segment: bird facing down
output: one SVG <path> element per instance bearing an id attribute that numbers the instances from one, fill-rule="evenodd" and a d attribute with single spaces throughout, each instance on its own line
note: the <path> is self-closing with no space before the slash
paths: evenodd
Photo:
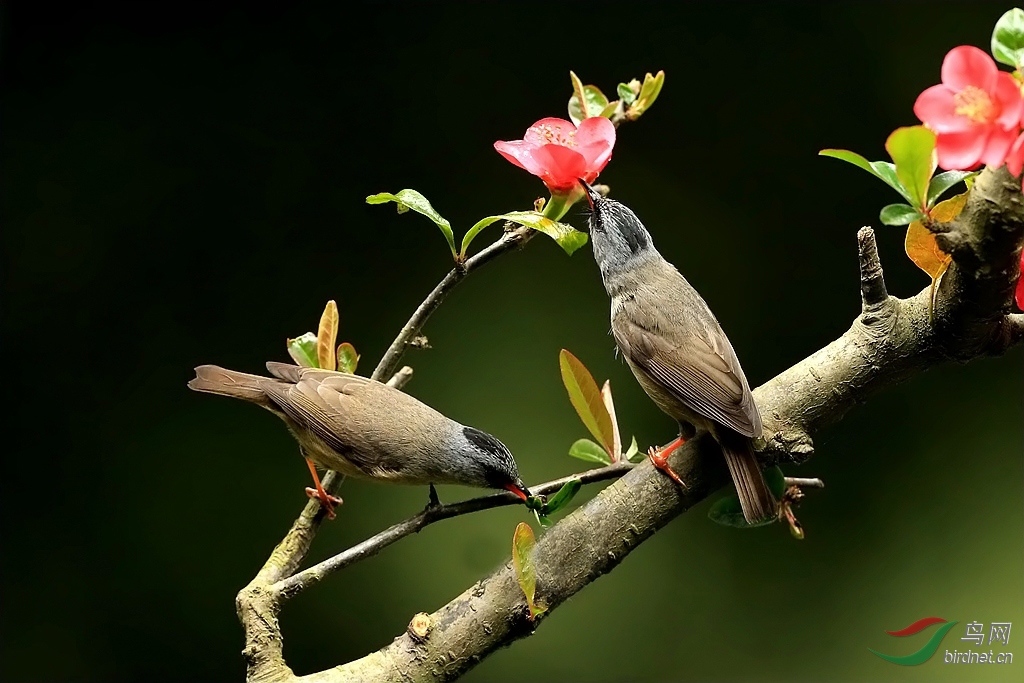
<path id="1" fill-rule="evenodd" d="M 333 507 L 342 501 L 328 494 L 321 486 L 315 465 L 351 476 L 407 484 L 452 484 L 509 490 L 525 500 L 529 493 L 519 476 L 517 466 L 508 448 L 492 435 L 458 423 L 399 390 L 361 376 L 268 361 L 269 378 L 237 372 L 210 365 L 199 366 L 188 385 L 192 390 L 233 397 L 255 403 L 279 416 L 296 439 L 312 473 L 316 487 L 306 492 L 319 500 L 333 519 Z"/>
<path id="2" fill-rule="evenodd" d="M 589 229 L 594 252 L 605 288 L 611 299 L 611 327 L 616 343 L 642 388 L 661 410 L 680 423 L 680 437 L 659 453 L 652 453 L 652 461 L 682 485 L 681 481 L 667 464 L 668 455 L 696 430 L 709 431 L 721 447 L 738 494 L 745 519 L 751 524 L 777 515 L 777 504 L 766 484 L 752 448 L 751 437 L 761 436 L 762 422 L 752 394 L 731 344 L 707 304 L 671 263 L 667 262 L 655 248 L 649 233 L 629 207 L 601 195 L 581 180 L 590 201 Z"/>

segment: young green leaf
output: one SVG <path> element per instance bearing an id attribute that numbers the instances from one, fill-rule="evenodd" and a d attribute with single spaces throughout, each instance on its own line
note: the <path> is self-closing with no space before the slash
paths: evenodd
<path id="1" fill-rule="evenodd" d="M 769 525 L 775 522 L 776 518 L 771 518 L 752 524 L 747 522 L 744 517 L 739 499 L 736 494 L 727 494 L 713 503 L 709 509 L 708 516 L 715 523 L 725 526 L 737 528 L 751 528 Z"/>
<path id="2" fill-rule="evenodd" d="M 955 170 L 943 172 L 937 175 L 932 179 L 929 185 L 927 201 L 929 207 L 933 206 L 938 198 L 953 186 L 962 181 L 967 182 L 968 178 L 973 178 L 978 172 Z"/>
<path id="3" fill-rule="evenodd" d="M 1004 13 L 995 26 L 991 40 L 991 48 L 993 55 L 997 61 L 1019 69 L 1024 65 L 1024 11 L 1019 8 L 1015 8 Z"/>
<path id="4" fill-rule="evenodd" d="M 885 146 L 895 164 L 897 177 L 910 196 L 912 205 L 919 210 L 926 208 L 929 184 L 936 167 L 936 134 L 923 125 L 897 128 L 887 139 Z"/>
<path id="5" fill-rule="evenodd" d="M 610 452 L 613 462 L 618 462 L 622 456 L 622 448 L 621 437 L 617 421 L 610 385 L 610 380 L 606 380 L 601 389 L 602 399 L 610 418 L 612 429 L 612 451 Z"/>
<path id="6" fill-rule="evenodd" d="M 609 455 L 613 458 L 614 440 L 612 421 L 600 391 L 591 374 L 579 359 L 563 348 L 559 355 L 559 362 L 562 379 L 569 395 L 570 400 L 584 424 L 590 432 L 600 443 Z"/>
<path id="7" fill-rule="evenodd" d="M 604 465 L 610 465 L 612 462 L 608 454 L 604 448 L 598 444 L 588 439 L 583 438 L 578 440 L 572 444 L 569 451 L 569 455 L 578 459 L 590 462 L 595 462 Z"/>
<path id="8" fill-rule="evenodd" d="M 397 202 L 399 214 L 410 209 L 431 219 L 443 233 L 454 257 L 456 257 L 454 235 L 450 223 L 439 214 L 422 194 L 414 190 L 404 189 L 396 194 L 384 193 L 375 194 L 367 197 L 366 202 L 371 205 L 392 202 Z"/>
<path id="9" fill-rule="evenodd" d="M 535 602 L 536 584 L 536 570 L 532 557 L 536 542 L 533 530 L 528 524 L 521 522 L 517 526 L 513 536 L 512 554 L 513 565 L 517 580 L 526 598 L 529 609 L 529 618 L 532 622 L 537 615 L 546 610 Z"/>
<path id="10" fill-rule="evenodd" d="M 574 72 L 570 70 L 570 77 L 573 88 L 573 94 L 569 102 L 569 116 L 573 123 L 578 126 L 583 119 L 588 118 L 586 110 L 581 107 L 579 103 L 586 102 L 586 98 L 583 85 L 580 79 Z M 574 98 L 577 105 L 574 112 L 573 103 Z"/>
<path id="11" fill-rule="evenodd" d="M 307 332 L 299 337 L 292 339 L 291 338 L 286 341 L 288 353 L 298 366 L 319 368 L 317 356 L 317 336 L 311 332 Z"/>
<path id="12" fill-rule="evenodd" d="M 498 221 L 504 220 L 509 221 L 534 229 L 551 237 L 569 256 L 587 242 L 587 234 L 576 230 L 570 226 L 553 220 L 536 211 L 518 211 L 487 217 L 482 219 L 472 226 L 463 239 L 458 259 L 465 259 L 469 247 L 474 238 L 486 227 Z"/>
<path id="13" fill-rule="evenodd" d="M 584 96 L 586 108 L 581 107 L 578 95 L 574 92 L 569 101 L 568 106 L 570 117 L 577 126 L 584 119 L 603 115 L 604 110 L 611 105 L 609 101 L 600 89 L 592 85 L 582 86 L 582 91 Z"/>
<path id="14" fill-rule="evenodd" d="M 911 197 L 898 178 L 894 164 L 882 161 L 871 162 L 862 156 L 849 150 L 831 149 L 820 150 L 819 155 L 842 160 L 864 170 L 878 178 L 894 189 L 908 201 L 912 201 Z"/>
<path id="15" fill-rule="evenodd" d="M 627 83 L 619 83 L 617 87 L 617 93 L 623 104 L 628 106 L 636 100 L 637 92 Z M 639 87 L 639 81 L 634 81 L 638 89 Z"/>
<path id="16" fill-rule="evenodd" d="M 356 351 L 353 345 L 347 341 L 337 347 L 337 370 L 344 373 L 355 374 L 357 367 L 360 356 Z"/>
<path id="17" fill-rule="evenodd" d="M 880 212 L 880 219 L 882 223 L 886 225 L 897 226 L 907 225 L 913 221 L 923 219 L 923 215 L 916 209 L 911 206 L 904 204 L 891 204 L 882 208 Z"/>
<path id="18" fill-rule="evenodd" d="M 627 111 L 627 116 L 630 120 L 634 120 L 642 115 L 651 107 L 658 97 L 663 86 L 665 76 L 664 71 L 659 71 L 655 76 L 650 73 L 646 74 L 638 95 L 636 99 Z"/>
<path id="19" fill-rule="evenodd" d="M 578 479 L 571 479 L 562 486 L 547 502 L 541 512 L 544 515 L 550 515 L 569 503 L 578 492 L 582 486 L 582 482 Z"/>
<path id="20" fill-rule="evenodd" d="M 633 463 L 641 462 L 646 456 L 646 454 L 639 452 L 638 445 L 635 436 L 633 436 L 629 447 L 624 456 L 625 459 Z"/>
<path id="21" fill-rule="evenodd" d="M 317 337 L 317 352 L 318 366 L 323 369 L 336 370 L 336 356 L 335 345 L 338 328 L 339 318 L 337 306 L 334 300 L 329 300 L 320 320 Z"/>

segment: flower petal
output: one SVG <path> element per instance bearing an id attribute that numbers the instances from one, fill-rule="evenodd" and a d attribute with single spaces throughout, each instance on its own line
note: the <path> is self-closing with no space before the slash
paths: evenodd
<path id="1" fill-rule="evenodd" d="M 944 85 L 936 85 L 928 88 L 920 94 L 915 102 L 913 110 L 915 115 L 932 130 L 938 133 L 955 132 L 969 129 L 974 124 L 966 117 L 955 113 L 954 92 L 948 87 Z"/>
<path id="2" fill-rule="evenodd" d="M 984 51 L 974 46 L 962 45 L 949 51 L 943 61 L 941 69 L 941 82 L 958 92 L 969 86 L 977 87 L 990 93 L 998 70 L 992 58 Z"/>
<path id="3" fill-rule="evenodd" d="M 981 156 L 982 163 L 993 168 L 998 168 L 1004 164 L 1010 149 L 1017 135 L 1017 130 L 1006 130 L 997 126 L 992 126 L 991 131 Z"/>
<path id="4" fill-rule="evenodd" d="M 1018 280 L 1015 292 L 1015 299 L 1018 309 L 1024 311 L 1024 274 Z M 1021 271 L 1024 272 L 1024 252 L 1021 253 Z"/>
<path id="5" fill-rule="evenodd" d="M 991 95 L 1001 110 L 1000 114 L 995 123 L 1002 127 L 1016 129 L 1024 106 L 1020 86 L 1008 72 L 999 72 L 993 86 Z"/>
<path id="6" fill-rule="evenodd" d="M 1011 174 L 1015 176 L 1019 176 L 1024 168 L 1024 132 L 1018 137 L 1009 150 L 1006 160 L 1007 167 Z"/>
<path id="7" fill-rule="evenodd" d="M 521 168 L 527 168 L 521 161 L 522 157 L 528 155 L 528 148 L 523 140 L 517 140 L 515 141 L 495 141 L 494 146 L 495 150 L 513 164 Z"/>
<path id="8" fill-rule="evenodd" d="M 616 133 L 615 126 L 606 117 L 592 117 L 582 121 L 576 133 L 575 140 L 578 146 L 576 150 L 586 158 L 588 171 L 599 173 L 610 160 L 616 139 Z"/>
<path id="9" fill-rule="evenodd" d="M 550 144 L 556 144 L 564 146 L 572 146 L 577 127 L 570 121 L 554 117 L 548 117 L 538 121 L 529 128 L 524 136 L 524 142 L 534 147 Z"/>
<path id="10" fill-rule="evenodd" d="M 978 166 L 987 141 L 989 127 L 976 126 L 967 131 L 938 134 L 936 148 L 938 163 L 941 167 L 947 170 L 972 170 Z"/>
<path id="11" fill-rule="evenodd" d="M 548 144 L 531 151 L 532 159 L 538 166 L 543 168 L 543 172 L 538 174 L 553 193 L 562 193 L 573 190 L 577 185 L 577 179 L 583 176 L 586 170 L 586 161 L 583 156 L 573 149 L 555 144 Z"/>

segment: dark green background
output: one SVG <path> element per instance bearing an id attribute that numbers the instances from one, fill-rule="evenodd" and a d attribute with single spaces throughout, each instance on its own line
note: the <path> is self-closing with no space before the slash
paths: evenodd
<path id="1" fill-rule="evenodd" d="M 284 339 L 314 328 L 326 299 L 339 301 L 342 338 L 357 345 L 367 372 L 416 305 L 450 265 L 440 233 L 425 219 L 363 204 L 367 194 L 416 187 L 462 232 L 482 215 L 530 207 L 543 186 L 493 152 L 493 140 L 517 138 L 536 118 L 564 115 L 571 69 L 610 92 L 618 81 L 665 68 L 666 88 L 647 117 L 621 129 L 613 160 L 601 179 L 648 224 L 660 248 L 706 297 L 730 335 L 752 384 L 760 384 L 845 331 L 859 310 L 855 232 L 896 196 L 861 171 L 815 155 L 823 147 L 845 147 L 882 159 L 884 139 L 896 126 L 914 124 L 913 98 L 938 79 L 942 55 L 957 44 L 987 45 L 1002 3 L 658 6 L 633 3 L 442 5 L 307 3 L 263 9 L 245 4 L 190 8 L 174 3 L 89 6 L 23 2 L 7 6 L 3 40 L 3 335 L 7 391 L 2 484 L 2 676 L 11 681 L 239 680 L 243 674 L 234 599 L 303 506 L 308 474 L 284 428 L 262 410 L 185 390 L 194 365 L 211 362 L 250 372 L 285 356 Z M 491 656 L 466 680 L 673 680 L 856 681 L 1015 680 L 1024 664 L 1024 502 L 1021 349 L 1006 357 L 935 369 L 877 397 L 816 438 L 817 457 L 790 474 L 825 478 L 799 511 L 808 539 L 794 542 L 782 526 L 741 533 L 707 521 L 707 502 L 675 522 L 546 620 L 535 636 Z M 417 371 L 408 391 L 464 423 L 494 432 L 511 447 L 531 484 L 581 469 L 565 452 L 584 432 L 557 377 L 557 350 L 568 347 L 616 391 L 620 423 L 644 445 L 665 442 L 674 431 L 612 354 L 607 301 L 588 247 L 569 258 L 544 237 L 476 274 L 451 296 L 426 329 L 434 348 L 407 355 Z M 289 665 L 305 674 L 361 656 L 390 642 L 415 612 L 436 609 L 507 559 L 519 507 L 444 522 L 335 577 L 288 605 L 282 616 Z M 949 620 L 1015 623 L 1009 647 L 1022 661 L 1007 667 L 942 665 L 900 668 L 872 656 L 867 647 L 901 655 L 919 648 L 926 636 L 896 640 L 882 633 L 932 614 Z M 425 490 L 349 481 L 338 520 L 324 526 L 311 555 L 319 560 L 420 509 Z M 907 297 L 928 283 L 903 255 L 901 229 L 883 228 L 878 236 L 890 292 Z M 963 647 L 957 625 L 944 646 Z M 443 500 L 473 495 L 450 487 Z"/>

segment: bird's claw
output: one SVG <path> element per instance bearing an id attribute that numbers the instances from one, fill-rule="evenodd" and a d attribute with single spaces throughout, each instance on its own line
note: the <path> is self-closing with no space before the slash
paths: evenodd
<path id="1" fill-rule="evenodd" d="M 676 449 L 672 446 L 662 449 L 652 446 L 648 452 L 648 456 L 655 467 L 663 472 L 682 488 L 686 490 L 689 488 L 668 463 L 670 453 Z"/>
<path id="2" fill-rule="evenodd" d="M 322 488 L 306 487 L 305 492 L 309 498 L 318 500 L 320 504 L 326 511 L 326 515 L 328 519 L 334 519 L 336 516 L 334 510 L 336 506 L 343 504 L 343 500 L 340 497 L 329 494 Z"/>

